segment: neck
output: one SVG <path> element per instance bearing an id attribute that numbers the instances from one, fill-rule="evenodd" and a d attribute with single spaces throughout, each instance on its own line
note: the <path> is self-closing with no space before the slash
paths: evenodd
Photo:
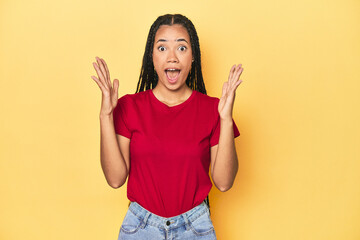
<path id="1" fill-rule="evenodd" d="M 183 87 L 183 88 L 172 91 L 167 89 L 163 89 L 156 87 L 153 89 L 152 90 L 154 94 L 157 98 L 160 101 L 165 103 L 169 105 L 176 105 L 181 103 L 185 101 L 189 98 L 192 93 L 193 90 L 191 89 L 187 86 Z"/>

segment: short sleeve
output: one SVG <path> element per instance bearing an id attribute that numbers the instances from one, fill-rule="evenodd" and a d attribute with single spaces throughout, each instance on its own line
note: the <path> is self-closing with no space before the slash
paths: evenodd
<path id="1" fill-rule="evenodd" d="M 113 117 L 114 123 L 115 133 L 126 137 L 130 139 L 132 135 L 126 123 L 127 122 L 126 119 L 127 114 L 126 113 L 126 100 L 124 95 L 123 97 L 119 98 L 117 104 L 117 105 L 113 111 Z"/>
<path id="2" fill-rule="evenodd" d="M 218 106 L 219 99 L 217 99 L 215 106 L 216 106 L 215 111 L 215 116 L 216 116 L 214 125 L 213 126 L 210 137 L 210 147 L 211 147 L 218 144 L 219 140 L 220 132 L 220 126 L 221 120 L 220 122 L 220 117 L 217 110 Z M 233 123 L 234 138 L 240 136 L 240 133 L 234 119 L 232 119 Z"/>

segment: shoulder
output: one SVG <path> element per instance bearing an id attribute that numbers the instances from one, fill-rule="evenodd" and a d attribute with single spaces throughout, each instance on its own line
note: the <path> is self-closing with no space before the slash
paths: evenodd
<path id="1" fill-rule="evenodd" d="M 198 98 L 200 103 L 203 105 L 207 106 L 207 107 L 215 105 L 217 106 L 219 102 L 220 99 L 217 97 L 210 96 L 202 93 L 201 92 L 197 92 Z"/>
<path id="2" fill-rule="evenodd" d="M 198 97 L 199 107 L 202 117 L 203 115 L 206 119 L 205 121 L 211 120 L 209 121 L 211 122 L 217 122 L 218 116 L 218 104 L 220 100 L 219 98 L 211 96 L 198 92 L 197 95 Z"/>
<path id="3" fill-rule="evenodd" d="M 147 91 L 137 92 L 139 93 L 126 94 L 119 98 L 118 101 L 118 105 L 119 103 L 127 105 L 128 104 L 135 104 L 140 103 L 146 101 L 147 95 L 148 97 L 149 92 L 148 91 L 150 90 L 145 90 Z"/>
<path id="4" fill-rule="evenodd" d="M 202 115 L 205 116 L 206 116 L 212 119 L 215 118 L 215 120 L 218 116 L 218 104 L 220 100 L 219 98 L 207 95 L 200 92 L 197 92 L 199 109 L 200 109 Z"/>

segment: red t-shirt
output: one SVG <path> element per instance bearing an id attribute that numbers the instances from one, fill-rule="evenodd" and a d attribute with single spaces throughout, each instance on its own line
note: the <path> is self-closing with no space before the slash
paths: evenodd
<path id="1" fill-rule="evenodd" d="M 118 99 L 118 103 L 113 113 L 115 130 L 116 133 L 130 139 L 130 169 L 127 186 L 127 196 L 130 201 L 135 201 L 150 212 L 163 217 L 172 217 L 184 213 L 201 203 L 211 190 L 212 184 L 209 176 L 210 156 L 210 147 L 218 144 L 220 131 L 220 120 L 218 109 L 219 98 L 208 96 L 197 91 L 193 91 L 191 96 L 183 103 L 170 107 L 156 98 L 151 89 L 133 94 L 127 94 Z M 233 119 L 234 138 L 240 135 L 237 127 Z"/>

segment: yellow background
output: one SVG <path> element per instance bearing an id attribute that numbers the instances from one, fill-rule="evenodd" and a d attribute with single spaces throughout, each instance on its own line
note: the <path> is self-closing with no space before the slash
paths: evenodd
<path id="1" fill-rule="evenodd" d="M 209 95 L 220 97 L 222 85 L 232 64 L 243 63 L 244 71 L 241 78 L 244 82 L 237 89 L 233 116 L 241 133 L 236 143 L 239 160 L 239 171 L 233 188 L 224 194 L 213 187 L 210 196 L 211 213 L 218 239 L 265 240 L 360 240 L 360 158 L 359 154 L 360 27 L 360 4 L 359 0 L 327 1 L 262 0 L 258 1 L 117 1 L 113 0 L 95 1 L 0 0 L 0 102 L 1 106 L 0 175 L 0 239 L 8 240 L 21 239 L 116 239 L 127 209 L 126 186 L 116 190 L 107 185 L 100 166 L 99 149 L 99 113 L 102 93 L 90 76 L 95 74 L 92 63 L 98 55 L 107 61 L 112 77 L 120 80 L 119 96 L 135 92 L 148 31 L 157 16 L 167 13 L 182 13 L 192 20 L 199 34 L 205 82 Z"/>

